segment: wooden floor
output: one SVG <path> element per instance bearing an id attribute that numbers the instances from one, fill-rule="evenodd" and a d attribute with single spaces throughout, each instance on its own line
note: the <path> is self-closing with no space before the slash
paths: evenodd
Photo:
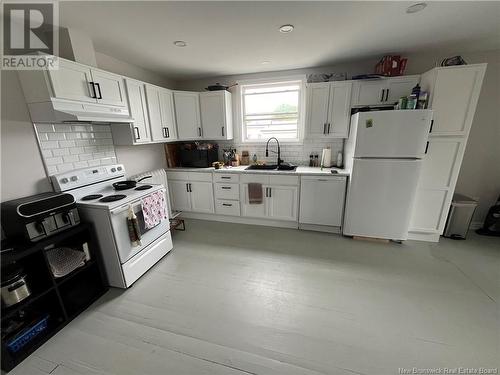
<path id="1" fill-rule="evenodd" d="M 499 367 L 500 239 L 471 235 L 467 241 L 443 240 L 438 244 L 409 241 L 401 245 L 357 241 L 336 235 L 293 230 L 190 220 L 186 232 L 175 232 L 174 250 L 127 291 L 112 290 L 14 370 L 10 374 L 131 374 L 234 374 L 343 374 L 398 374 L 398 368 L 459 367 Z"/>

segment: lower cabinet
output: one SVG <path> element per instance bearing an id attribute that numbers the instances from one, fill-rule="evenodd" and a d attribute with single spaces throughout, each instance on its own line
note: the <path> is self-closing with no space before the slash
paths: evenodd
<path id="1" fill-rule="evenodd" d="M 299 222 L 305 224 L 341 227 L 342 221 L 346 189 L 346 177 L 330 177 L 308 176 L 301 178 L 300 213 Z"/>
<path id="2" fill-rule="evenodd" d="M 211 174 L 203 173 L 198 174 L 193 172 L 186 173 L 178 172 L 170 172 L 168 175 L 171 204 L 174 211 L 205 213 L 215 213 L 213 190 L 211 179 Z M 205 180 L 207 181 L 196 181 L 197 179 Z M 177 179 L 182 176 L 185 179 Z"/>
<path id="3" fill-rule="evenodd" d="M 241 202 L 241 216 L 257 218 L 264 218 L 283 221 L 297 221 L 298 217 L 298 204 L 299 176 L 277 176 L 255 175 L 243 175 L 242 178 L 240 202 Z M 258 204 L 249 204 L 248 184 L 253 182 L 261 184 L 262 194 L 262 203 Z"/>

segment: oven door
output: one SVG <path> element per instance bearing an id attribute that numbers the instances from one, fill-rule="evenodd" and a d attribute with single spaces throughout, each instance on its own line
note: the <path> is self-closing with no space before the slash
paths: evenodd
<path id="1" fill-rule="evenodd" d="M 153 228 L 146 229 L 142 210 L 141 198 L 137 200 L 123 205 L 111 211 L 111 219 L 114 236 L 120 259 L 121 264 L 126 262 L 135 255 L 137 254 L 169 230 L 169 220 L 165 219 Z M 130 204 L 137 217 L 141 234 L 141 246 L 132 246 L 129 236 L 127 224 L 128 211 Z"/>

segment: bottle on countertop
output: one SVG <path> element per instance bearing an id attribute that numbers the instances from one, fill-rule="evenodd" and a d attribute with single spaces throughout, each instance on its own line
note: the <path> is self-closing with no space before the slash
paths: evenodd
<path id="1" fill-rule="evenodd" d="M 258 159 L 256 154 L 254 154 L 252 158 L 253 164 L 257 164 Z"/>
<path id="2" fill-rule="evenodd" d="M 313 167 L 314 165 L 314 163 L 313 154 L 310 154 L 309 165 L 309 167 Z"/>
<path id="3" fill-rule="evenodd" d="M 319 167 L 319 156 L 320 155 L 316 154 L 314 156 L 314 161 L 313 166 L 315 167 Z"/>
<path id="4" fill-rule="evenodd" d="M 336 163 L 338 168 L 342 168 L 343 166 L 343 155 L 341 151 L 339 151 L 337 155 L 337 163 Z"/>

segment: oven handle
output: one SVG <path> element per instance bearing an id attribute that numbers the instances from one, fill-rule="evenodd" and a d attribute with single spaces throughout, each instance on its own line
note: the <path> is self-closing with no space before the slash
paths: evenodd
<path id="1" fill-rule="evenodd" d="M 113 215 L 116 215 L 121 213 L 128 210 L 131 205 L 133 210 L 136 206 L 141 204 L 142 198 L 140 198 L 132 202 L 125 204 L 114 209 L 109 212 Z M 166 189 L 161 189 L 156 191 L 162 191 L 165 195 L 166 193 Z M 144 198 L 150 195 L 147 195 L 143 197 Z"/>

